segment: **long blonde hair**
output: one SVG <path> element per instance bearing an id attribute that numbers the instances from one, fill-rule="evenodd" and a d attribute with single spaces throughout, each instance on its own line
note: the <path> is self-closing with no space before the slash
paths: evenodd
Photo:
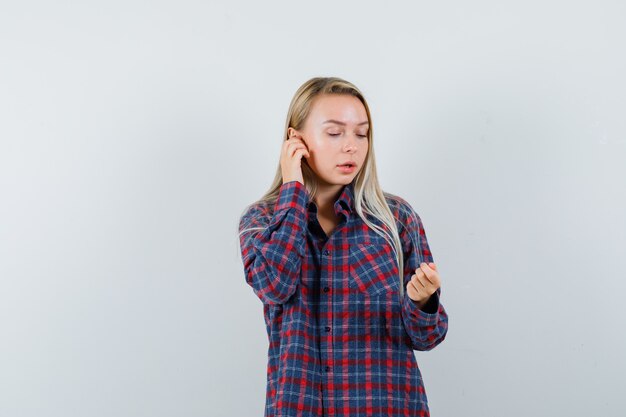
<path id="1" fill-rule="evenodd" d="M 354 187 L 354 202 L 356 213 L 371 229 L 391 243 L 398 265 L 400 287 L 400 296 L 403 296 L 404 286 L 404 264 L 402 248 L 395 219 L 385 197 L 394 197 L 393 195 L 382 191 L 377 176 L 373 143 L 373 130 L 372 121 L 368 104 L 360 90 L 353 84 L 343 79 L 336 77 L 314 77 L 302 84 L 293 96 L 288 111 L 284 131 L 283 140 L 288 140 L 288 127 L 301 131 L 311 110 L 312 101 L 316 96 L 324 94 L 347 94 L 358 98 L 364 106 L 369 121 L 368 140 L 369 144 L 364 166 L 353 181 Z M 268 191 L 258 200 L 247 207 L 244 212 L 250 207 L 259 203 L 274 206 L 278 197 L 280 188 L 283 183 L 281 166 L 279 162 L 273 182 Z M 303 158 L 302 169 L 304 184 L 312 201 L 316 196 L 318 181 L 316 176 Z M 371 221 L 368 216 L 373 217 L 386 226 L 389 233 L 381 227 Z M 264 230 L 260 226 L 241 230 L 239 235 L 251 230 Z"/>

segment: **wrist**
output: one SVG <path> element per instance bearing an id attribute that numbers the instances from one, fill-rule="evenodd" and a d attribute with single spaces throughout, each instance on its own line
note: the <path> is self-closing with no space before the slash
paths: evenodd
<path id="1" fill-rule="evenodd" d="M 439 303 L 437 294 L 436 292 L 432 294 L 427 298 L 418 301 L 414 301 L 415 305 L 420 311 L 431 314 L 435 313 L 437 311 Z"/>

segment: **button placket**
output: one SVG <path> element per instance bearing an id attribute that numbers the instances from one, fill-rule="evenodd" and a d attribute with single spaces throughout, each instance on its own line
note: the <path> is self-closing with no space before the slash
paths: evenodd
<path id="1" fill-rule="evenodd" d="M 330 257 L 330 250 L 328 249 L 323 249 L 322 252 L 322 256 L 326 258 Z M 330 287 L 328 286 L 324 286 L 322 290 L 323 292 L 328 294 L 330 291 Z M 325 332 L 328 333 L 332 330 L 330 326 L 325 326 L 324 329 Z M 331 367 L 330 366 L 326 366 L 323 368 L 327 373 L 331 371 Z M 330 262 L 332 261 L 327 259 L 326 262 Z"/>

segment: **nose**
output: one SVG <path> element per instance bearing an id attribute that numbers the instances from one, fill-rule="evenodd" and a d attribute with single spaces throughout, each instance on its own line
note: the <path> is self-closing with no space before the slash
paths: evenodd
<path id="1" fill-rule="evenodd" d="M 344 151 L 347 152 L 354 152 L 357 150 L 356 139 L 352 138 L 350 139 L 348 139 L 344 145 Z"/>

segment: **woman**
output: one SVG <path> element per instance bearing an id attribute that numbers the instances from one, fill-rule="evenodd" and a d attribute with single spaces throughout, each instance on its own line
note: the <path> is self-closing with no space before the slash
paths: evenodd
<path id="1" fill-rule="evenodd" d="M 353 84 L 336 77 L 315 77 L 304 83 L 296 92 L 289 107 L 279 165 L 273 184 L 261 199 L 247 207 L 240 219 L 239 234 L 246 281 L 263 303 L 265 320 L 269 340 L 265 416 L 430 416 L 421 375 L 413 350 L 431 350 L 445 339 L 448 317 L 440 301 L 440 278 L 430 250 L 420 217 L 404 199 L 380 190 L 376 172 L 370 111 L 364 96 Z"/>

